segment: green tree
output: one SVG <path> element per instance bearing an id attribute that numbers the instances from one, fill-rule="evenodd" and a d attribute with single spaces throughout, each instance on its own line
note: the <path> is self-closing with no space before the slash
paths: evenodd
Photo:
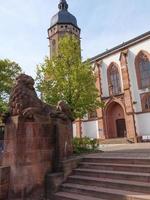
<path id="1" fill-rule="evenodd" d="M 8 109 L 8 101 L 11 89 L 15 79 L 21 72 L 21 70 L 20 66 L 16 63 L 7 59 L 3 59 L 5 60 L 0 60 L 0 113 L 6 112 Z"/>
<path id="2" fill-rule="evenodd" d="M 88 61 L 82 63 L 81 57 L 81 53 L 79 41 L 73 36 L 66 35 L 60 40 L 59 45 L 59 51 L 57 55 L 53 56 L 53 58 L 49 60 L 47 57 L 44 62 L 44 63 L 38 66 L 37 73 L 37 89 L 41 92 L 43 100 L 52 105 L 56 105 L 59 100 L 63 100 L 67 102 L 70 106 L 73 112 L 74 117 L 76 118 L 80 117 L 81 118 L 87 113 L 94 110 L 101 105 L 98 96 L 98 91 L 95 85 L 96 78 Z"/>

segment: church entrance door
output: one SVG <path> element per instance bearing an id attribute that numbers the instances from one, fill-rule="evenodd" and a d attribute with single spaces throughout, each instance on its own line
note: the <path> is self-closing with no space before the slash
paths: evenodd
<path id="1" fill-rule="evenodd" d="M 107 106 L 106 109 L 106 138 L 117 138 L 126 137 L 126 125 L 124 111 L 122 107 L 119 103 L 115 102 L 113 102 Z"/>
<path id="2" fill-rule="evenodd" d="M 120 119 L 116 120 L 117 136 L 117 137 L 121 138 L 126 137 L 126 128 L 125 119 Z"/>

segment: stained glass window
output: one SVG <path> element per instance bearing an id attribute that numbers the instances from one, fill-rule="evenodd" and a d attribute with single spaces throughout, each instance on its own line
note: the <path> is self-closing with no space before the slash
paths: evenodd
<path id="1" fill-rule="evenodd" d="M 113 95 L 116 95 L 121 93 L 121 89 L 120 78 L 119 72 L 117 66 L 113 65 L 109 68 L 109 78 L 108 76 L 109 80 L 109 83 L 110 89 Z"/>
<path id="2" fill-rule="evenodd" d="M 141 88 L 143 88 L 150 87 L 150 61 L 148 59 L 144 60 L 146 59 L 141 59 L 139 63 L 140 78 L 141 80 Z"/>

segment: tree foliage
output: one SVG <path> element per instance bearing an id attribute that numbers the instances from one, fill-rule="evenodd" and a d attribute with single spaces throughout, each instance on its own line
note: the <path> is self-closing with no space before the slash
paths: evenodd
<path id="1" fill-rule="evenodd" d="M 13 85 L 15 78 L 21 73 L 21 69 L 20 66 L 16 63 L 7 59 L 3 59 L 5 60 L 0 60 L 0 113 L 6 112 L 8 109 L 8 101 L 11 89 Z"/>
<path id="2" fill-rule="evenodd" d="M 87 113 L 94 110 L 101 105 L 98 99 L 98 91 L 96 88 L 95 83 L 96 79 L 89 62 L 82 62 L 81 57 L 81 53 L 79 41 L 73 36 L 67 35 L 60 39 L 59 46 L 59 51 L 57 55 L 53 56 L 53 58 L 49 60 L 47 57 L 44 62 L 44 63 L 38 66 L 37 75 L 37 89 L 41 92 L 43 100 L 50 104 L 56 105 L 59 100 L 63 100 L 67 102 L 70 106 L 73 112 L 75 118 L 82 117 Z"/>

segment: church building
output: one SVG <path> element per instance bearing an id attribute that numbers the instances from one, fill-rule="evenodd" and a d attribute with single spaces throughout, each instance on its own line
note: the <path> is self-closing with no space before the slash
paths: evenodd
<path id="1" fill-rule="evenodd" d="M 81 120 L 76 120 L 73 127 L 74 136 L 86 136 L 99 139 L 122 138 L 126 138 L 135 142 L 140 139 L 150 139 L 150 31 L 149 31 L 124 43 L 91 58 L 90 61 L 97 78 L 96 87 L 98 88 L 100 100 L 104 103 L 104 107 L 98 109 L 94 112 L 88 114 Z M 77 24 L 77 20 L 72 14 L 68 12 L 68 5 L 66 0 L 61 0 L 58 6 L 59 12 L 52 17 L 50 28 L 48 30 L 48 35 L 50 47 L 50 55 L 52 56 L 58 49 L 58 39 L 66 33 L 75 35 L 80 41 L 80 29 Z"/>
<path id="2" fill-rule="evenodd" d="M 113 48 L 90 59 L 92 65 L 97 77 L 96 85 L 99 91 L 100 98 L 103 103 L 104 101 L 104 108 L 99 108 L 96 112 L 88 114 L 80 123 L 80 129 L 75 125 L 74 129 L 76 128 L 79 132 L 76 134 L 82 134 L 90 137 L 103 139 L 118 138 L 127 138 L 135 142 L 140 139 L 146 140 L 150 139 L 150 31 L 139 36 Z"/>

